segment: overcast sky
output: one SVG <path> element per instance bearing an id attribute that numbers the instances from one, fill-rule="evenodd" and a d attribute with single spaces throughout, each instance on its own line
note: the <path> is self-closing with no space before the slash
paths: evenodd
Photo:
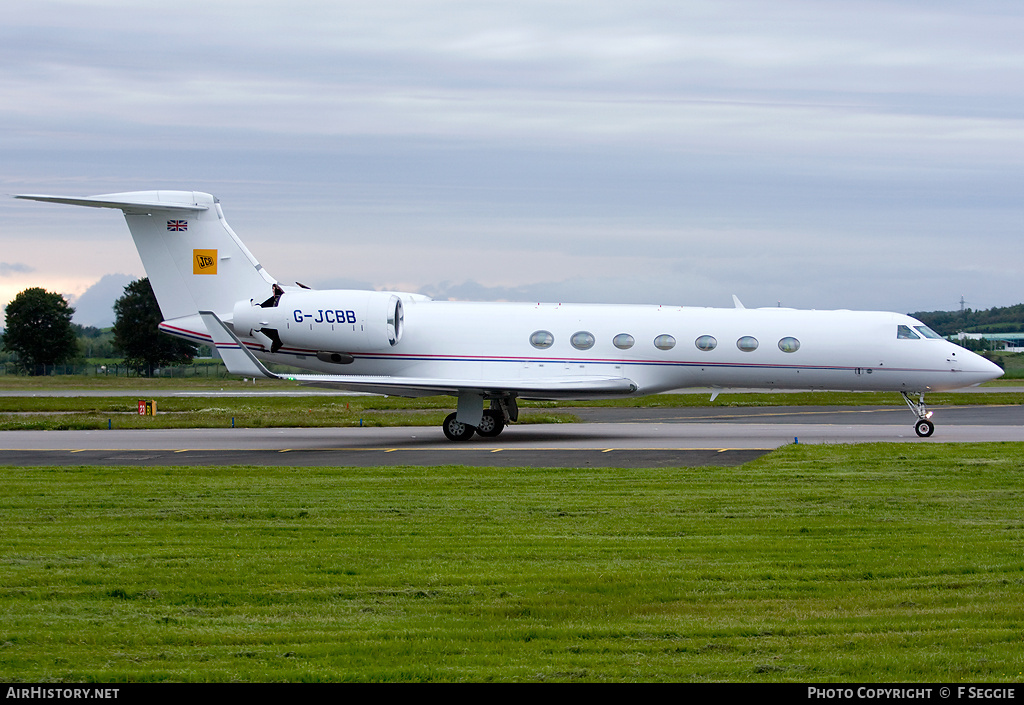
<path id="1" fill-rule="evenodd" d="M 1018 1 L 722 0 L 709 1 L 321 2 L 83 0 L 76 2 L 5 0 L 0 28 L 0 192 L 81 195 L 160 188 L 209 191 L 219 197 L 231 225 L 274 277 L 320 287 L 362 286 L 418 291 L 438 297 L 732 306 L 731 293 L 751 306 L 909 310 L 955 309 L 962 294 L 973 309 L 1020 303 L 1024 278 L 1024 5 Z M 144 275 L 121 213 L 17 201 L 0 197 L 0 306 L 31 285 L 79 296 L 107 274 Z"/>

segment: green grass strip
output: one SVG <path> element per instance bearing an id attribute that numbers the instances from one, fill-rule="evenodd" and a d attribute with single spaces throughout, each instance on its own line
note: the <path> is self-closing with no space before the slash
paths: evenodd
<path id="1" fill-rule="evenodd" d="M 0 681 L 901 681 L 1020 681 L 1024 634 L 1024 444 L 791 446 L 739 468 L 572 469 L 160 467 L 0 468 L 3 531 L 0 540 Z"/>

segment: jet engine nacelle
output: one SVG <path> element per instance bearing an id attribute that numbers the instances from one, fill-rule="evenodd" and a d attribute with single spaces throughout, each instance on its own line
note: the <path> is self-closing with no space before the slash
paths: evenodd
<path id="1" fill-rule="evenodd" d="M 398 343 L 403 333 L 404 312 L 401 298 L 395 293 L 357 290 L 310 290 L 286 292 L 275 301 L 270 298 L 262 304 L 254 300 L 240 301 L 234 305 L 233 324 L 236 335 L 254 337 L 275 352 L 283 346 L 342 352 L 369 352 L 388 349 Z"/>

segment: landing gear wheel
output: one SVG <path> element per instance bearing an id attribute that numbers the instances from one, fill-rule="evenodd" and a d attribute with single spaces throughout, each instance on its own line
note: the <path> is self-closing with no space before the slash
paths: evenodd
<path id="1" fill-rule="evenodd" d="M 927 437 L 931 436 L 934 430 L 934 423 L 929 420 L 931 413 L 927 410 L 924 399 L 924 393 L 919 393 L 919 401 L 915 404 L 910 398 L 908 392 L 903 391 L 901 394 L 910 409 L 914 412 L 918 419 L 915 425 L 915 432 L 920 437 Z"/>
<path id="2" fill-rule="evenodd" d="M 505 425 L 504 416 L 500 411 L 493 409 L 488 409 L 483 412 L 483 416 L 479 426 L 475 429 L 480 436 L 491 438 L 496 437 L 503 431 Z"/>
<path id="3" fill-rule="evenodd" d="M 457 421 L 455 412 L 446 417 L 442 425 L 443 432 L 448 439 L 454 441 L 464 441 L 470 439 L 475 431 L 474 427 L 468 425 Z"/>

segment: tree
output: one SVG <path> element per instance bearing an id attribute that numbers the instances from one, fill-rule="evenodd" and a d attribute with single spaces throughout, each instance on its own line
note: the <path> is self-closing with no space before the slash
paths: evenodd
<path id="1" fill-rule="evenodd" d="M 73 330 L 71 320 L 74 310 L 63 296 L 37 287 L 27 289 L 18 294 L 6 307 L 6 329 L 3 339 L 3 348 L 17 355 L 20 362 L 32 374 L 45 374 L 47 365 L 55 365 L 74 358 L 78 353 L 77 338 Z"/>
<path id="2" fill-rule="evenodd" d="M 113 358 L 115 354 L 113 347 L 113 332 L 112 328 L 101 329 L 91 326 L 72 325 L 78 340 L 80 355 L 85 358 Z"/>
<path id="3" fill-rule="evenodd" d="M 115 320 L 114 327 L 114 346 L 124 357 L 124 363 L 141 375 L 152 376 L 155 368 L 170 364 L 190 364 L 197 351 L 196 345 L 161 332 L 158 327 L 162 319 L 155 295 L 147 277 L 133 282 L 124 288 L 124 295 L 114 303 Z"/>

